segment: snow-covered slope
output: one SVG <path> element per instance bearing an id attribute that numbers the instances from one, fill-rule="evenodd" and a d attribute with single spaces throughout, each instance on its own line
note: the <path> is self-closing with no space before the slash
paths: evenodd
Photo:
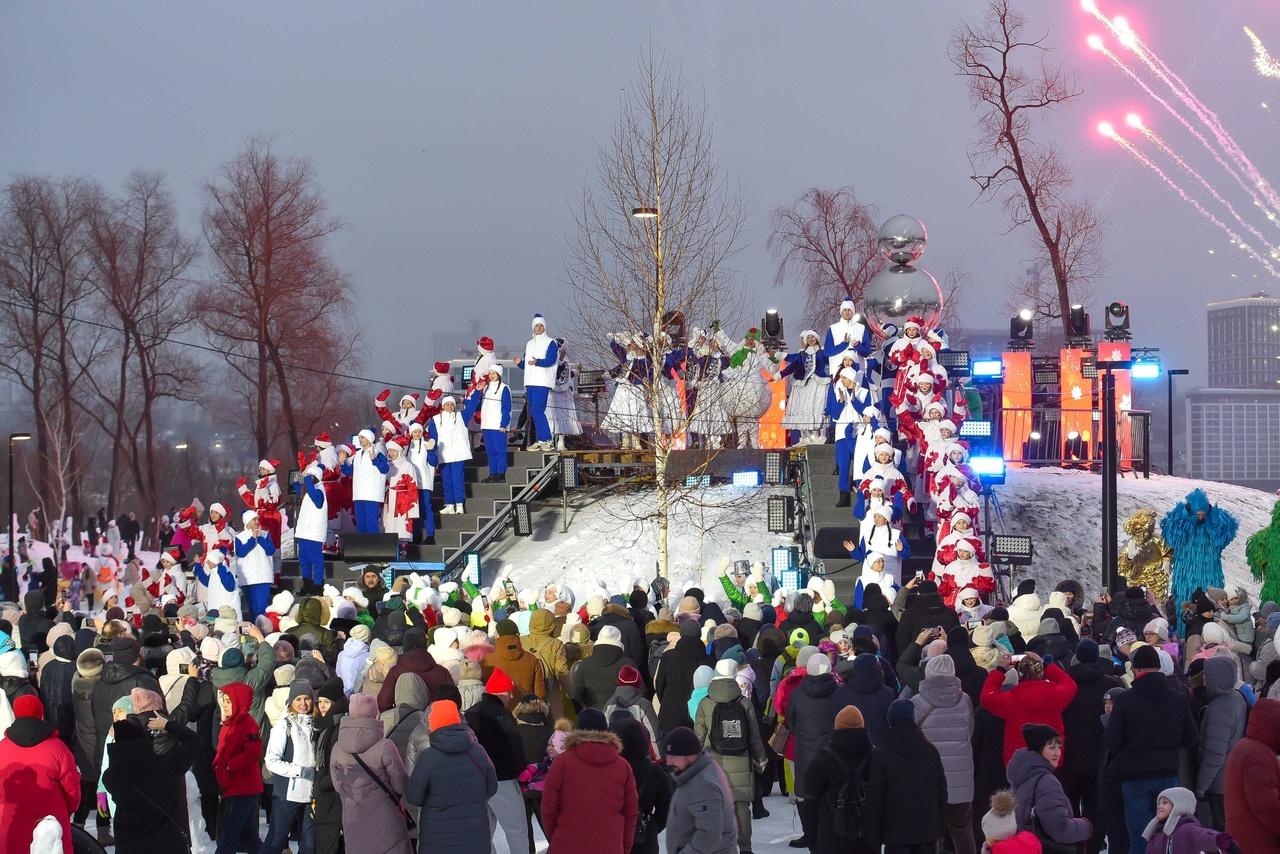
<path id="1" fill-rule="evenodd" d="M 499 566 L 507 569 L 517 588 L 533 588 L 555 581 L 566 583 L 582 596 L 601 582 L 614 593 L 624 589 L 632 577 L 653 578 L 656 555 L 653 521 L 640 519 L 654 502 L 649 492 L 607 498 L 573 513 L 568 533 L 561 533 L 558 514 L 543 514 L 532 538 L 509 538 L 485 551 L 486 577 Z M 1080 581 L 1091 594 L 1101 590 L 1101 480 L 1097 474 L 1052 468 L 1010 470 L 1007 483 L 995 490 L 1003 520 L 992 511 L 995 530 L 1033 536 L 1036 554 L 1035 565 L 1019 572 L 1019 577 L 1036 577 L 1042 590 L 1069 576 Z M 767 561 L 772 546 L 790 544 L 788 535 L 768 534 L 766 520 L 767 487 L 747 493 L 729 486 L 708 489 L 700 508 L 681 508 L 674 516 L 670 533 L 673 590 L 696 583 L 710 594 L 719 588 L 714 575 L 721 555 Z M 1252 580 L 1243 556 L 1246 537 L 1268 524 L 1274 496 L 1261 491 L 1210 482 L 1154 476 L 1149 480 L 1125 478 L 1119 483 L 1120 525 L 1134 511 L 1149 506 L 1161 516 L 1197 487 L 1202 487 L 1211 498 L 1240 519 L 1240 536 L 1227 548 L 1224 559 L 1228 585 L 1241 585 L 1255 594 L 1260 585 Z"/>

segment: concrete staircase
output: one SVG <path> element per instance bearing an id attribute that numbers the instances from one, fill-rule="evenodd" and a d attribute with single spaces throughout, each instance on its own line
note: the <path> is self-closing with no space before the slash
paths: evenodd
<path id="1" fill-rule="evenodd" d="M 859 521 L 853 517 L 852 507 L 837 507 L 839 488 L 834 444 L 806 446 L 812 499 L 813 550 L 814 558 L 822 561 L 827 574 L 835 584 L 838 596 L 851 601 L 854 587 L 861 571 L 861 562 L 851 560 L 841 544 L 846 539 L 857 542 L 859 537 Z M 911 556 L 903 561 L 903 578 L 910 578 L 917 570 L 927 572 L 932 566 L 935 543 L 924 529 L 922 513 L 918 512 L 906 516 L 903 521 L 903 531 L 911 550 Z"/>
<path id="2" fill-rule="evenodd" d="M 456 555 L 462 544 L 505 508 L 528 483 L 532 477 L 557 455 L 553 452 L 509 451 L 508 466 L 505 483 L 480 483 L 488 475 L 487 460 L 483 449 L 476 449 L 474 458 L 466 464 L 464 481 L 466 498 L 463 514 L 440 514 L 439 510 L 443 505 L 443 494 L 438 485 L 433 494 L 433 509 L 436 514 L 435 544 L 414 547 L 410 553 L 411 559 L 427 562 L 447 562 Z"/>

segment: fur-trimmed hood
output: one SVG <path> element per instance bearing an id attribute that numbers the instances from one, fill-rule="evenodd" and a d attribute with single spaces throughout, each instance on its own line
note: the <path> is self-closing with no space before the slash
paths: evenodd
<path id="1" fill-rule="evenodd" d="M 612 748 L 612 757 L 620 757 L 622 747 L 621 740 L 613 732 L 598 730 L 574 730 L 568 734 L 565 740 L 565 750 L 569 751 L 581 747 L 578 753 L 584 760 L 593 764 L 607 764 L 611 757 L 606 748 Z"/>

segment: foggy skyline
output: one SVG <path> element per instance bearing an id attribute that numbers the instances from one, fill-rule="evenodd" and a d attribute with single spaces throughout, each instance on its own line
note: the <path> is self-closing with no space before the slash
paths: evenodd
<path id="1" fill-rule="evenodd" d="M 501 344 L 518 347 L 536 310 L 548 315 L 552 335 L 566 328 L 563 248 L 572 228 L 571 206 L 594 171 L 597 142 L 607 138 L 642 51 L 650 43 L 710 107 L 724 178 L 740 189 L 749 207 L 743 249 L 731 262 L 757 319 L 767 305 L 781 309 L 791 338 L 802 328 L 803 294 L 798 286 L 773 287 L 775 265 L 766 247 L 770 212 L 812 188 L 850 185 L 885 218 L 900 211 L 922 218 L 931 238 L 921 265 L 940 279 L 951 268 L 970 274 L 961 313 L 970 329 L 1007 327 L 1006 289 L 1034 252 L 1026 234 L 1004 235 L 1006 217 L 998 202 L 977 203 L 966 152 L 975 139 L 974 112 L 945 52 L 955 22 L 980 18 L 984 2 L 929 2 L 905 17 L 889 2 L 809 6 L 717 2 L 686 4 L 660 1 L 642 5 L 468 4 L 117 4 L 13 3 L 0 12 L 0 65 L 9 84 L 0 95 L 7 133 L 0 147 L 0 172 L 92 177 L 114 193 L 133 168 L 165 171 L 189 234 L 198 235 L 201 185 L 253 135 L 270 136 L 279 155 L 311 158 L 332 212 L 347 223 L 331 242 L 333 258 L 353 279 L 367 362 L 352 372 L 414 386 L 424 384 L 433 359 L 455 355 L 430 352 L 433 333 L 468 329 L 472 317 Z M 1072 3 L 1017 3 L 1036 35 L 1048 28 L 1054 55 L 1076 67 L 1084 96 L 1035 133 L 1056 138 L 1076 176 L 1076 190 L 1099 204 L 1110 218 L 1104 250 L 1109 265 L 1091 306 L 1096 329 L 1106 302 L 1121 298 L 1132 305 L 1135 344 L 1162 347 L 1167 365 L 1192 369 L 1186 388 L 1205 384 L 1205 303 L 1277 287 L 1266 273 L 1093 127 L 1136 109 L 1243 211 L 1249 202 L 1188 135 L 1106 61 L 1083 46 L 1091 24 Z M 1241 26 L 1248 23 L 1273 47 L 1280 46 L 1280 29 L 1261 0 L 1209 4 L 1149 2 L 1101 5 L 1129 17 L 1141 34 L 1217 113 L 1264 175 L 1280 176 L 1274 142 L 1280 126 L 1259 102 L 1280 99 L 1280 82 L 1257 77 Z"/>

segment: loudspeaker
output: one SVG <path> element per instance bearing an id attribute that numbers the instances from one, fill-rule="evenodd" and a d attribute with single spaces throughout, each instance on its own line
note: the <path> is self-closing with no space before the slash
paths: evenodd
<path id="1" fill-rule="evenodd" d="M 858 541 L 858 527 L 849 527 L 829 526 L 817 529 L 814 541 L 813 550 L 815 559 L 831 559 L 836 558 L 849 559 L 849 554 L 842 544 L 843 540 L 848 539 Z"/>
<path id="2" fill-rule="evenodd" d="M 343 553 L 343 560 L 349 563 L 374 562 L 392 562 L 397 560 L 399 555 L 399 539 L 396 534 L 372 533 L 352 533 L 342 536 Z"/>
<path id="3" fill-rule="evenodd" d="M 348 562 L 339 560 L 325 562 L 325 573 L 326 579 L 332 581 L 335 587 L 341 589 L 346 586 L 357 584 L 364 570 L 353 570 Z M 374 567 L 380 571 L 382 567 Z M 363 567 L 363 561 L 358 563 Z"/>
<path id="4" fill-rule="evenodd" d="M 291 578 L 300 576 L 300 564 L 298 560 L 294 559 L 281 560 L 280 573 L 281 578 Z"/>

